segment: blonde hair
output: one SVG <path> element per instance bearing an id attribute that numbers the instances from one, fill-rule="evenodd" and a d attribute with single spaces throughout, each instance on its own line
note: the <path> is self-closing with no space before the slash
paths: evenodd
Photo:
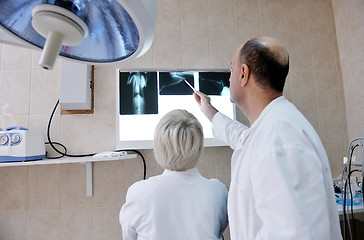
<path id="1" fill-rule="evenodd" d="M 155 130 L 154 137 L 154 154 L 159 165 L 166 169 L 177 171 L 183 171 L 195 167 L 201 153 L 203 145 L 203 130 L 201 124 L 194 115 L 185 110 L 178 109 L 171 111 L 161 118 Z"/>

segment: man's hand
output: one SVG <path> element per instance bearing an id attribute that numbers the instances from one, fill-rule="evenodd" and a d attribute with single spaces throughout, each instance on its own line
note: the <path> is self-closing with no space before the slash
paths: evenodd
<path id="1" fill-rule="evenodd" d="M 212 121 L 213 118 L 218 111 L 218 110 L 211 105 L 211 101 L 210 97 L 199 91 L 193 93 L 194 97 L 200 108 L 200 109 L 209 120 Z"/>

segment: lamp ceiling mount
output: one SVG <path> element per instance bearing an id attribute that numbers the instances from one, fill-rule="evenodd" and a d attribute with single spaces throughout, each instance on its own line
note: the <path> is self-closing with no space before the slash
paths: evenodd
<path id="1" fill-rule="evenodd" d="M 47 4 L 41 4 L 33 8 L 32 13 L 32 26 L 42 36 L 47 39 L 43 49 L 39 64 L 42 67 L 46 69 L 52 69 L 58 55 L 62 46 L 62 45 L 71 46 L 75 46 L 80 45 L 88 34 L 88 28 L 85 22 L 80 17 L 64 8 L 58 6 Z"/>

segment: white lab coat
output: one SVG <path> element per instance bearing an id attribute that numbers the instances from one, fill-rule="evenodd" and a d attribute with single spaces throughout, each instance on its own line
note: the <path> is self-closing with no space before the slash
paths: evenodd
<path id="1" fill-rule="evenodd" d="M 137 182 L 129 188 L 126 198 L 126 202 L 122 207 L 119 215 L 119 219 L 122 229 L 124 240 L 130 240 L 134 239 L 145 240 L 184 240 L 188 239 L 195 240 L 221 240 L 223 232 L 227 226 L 227 189 L 222 183 L 215 179 L 207 179 L 202 177 L 196 168 L 183 171 L 175 171 L 165 170 L 163 174 L 158 176 L 152 177 L 147 180 Z"/>
<path id="2" fill-rule="evenodd" d="M 332 240 L 341 239 L 339 220 L 334 194 L 332 178 L 327 156 L 318 135 L 310 124 L 298 110 L 282 95 L 270 103 L 263 111 L 250 128 L 219 113 L 213 117 L 213 131 L 215 136 L 227 142 L 234 150 L 231 161 L 231 182 L 228 199 L 228 210 L 231 240 L 259 239 L 296 240 L 325 239 Z"/>

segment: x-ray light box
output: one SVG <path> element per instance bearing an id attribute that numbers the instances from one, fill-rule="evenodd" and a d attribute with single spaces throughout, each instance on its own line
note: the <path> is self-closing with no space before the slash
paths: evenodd
<path id="1" fill-rule="evenodd" d="M 161 117 L 173 109 L 184 109 L 194 114 L 201 123 L 203 127 L 204 135 L 204 146 L 225 146 L 225 143 L 213 137 L 210 121 L 201 112 L 192 94 L 193 90 L 186 84 L 184 80 L 188 81 L 192 87 L 210 96 L 212 104 L 223 113 L 233 119 L 235 119 L 234 109 L 233 105 L 230 101 L 230 87 L 229 80 L 230 74 L 229 70 L 147 70 L 143 71 L 137 70 L 123 70 L 117 69 L 117 93 L 116 116 L 117 136 L 116 145 L 117 149 L 148 149 L 153 148 L 153 138 L 155 128 Z"/>

